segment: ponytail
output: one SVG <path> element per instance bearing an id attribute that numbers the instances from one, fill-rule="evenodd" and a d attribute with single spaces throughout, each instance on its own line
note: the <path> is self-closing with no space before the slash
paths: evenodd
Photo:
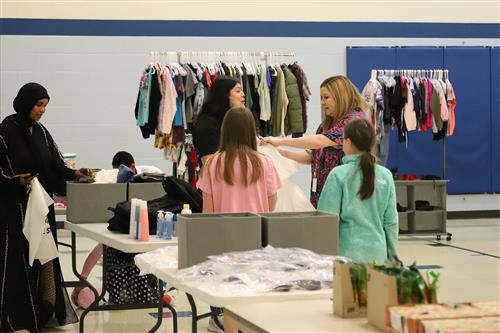
<path id="1" fill-rule="evenodd" d="M 362 118 L 364 119 L 355 119 L 347 123 L 346 127 L 344 129 L 344 138 L 350 140 L 352 144 L 361 154 L 359 161 L 360 168 L 362 172 L 362 182 L 358 193 L 362 201 L 369 198 L 374 194 L 375 172 L 375 167 L 376 159 L 374 155 L 372 155 L 371 151 L 375 145 L 376 141 L 375 131 L 369 120 Z"/>
<path id="2" fill-rule="evenodd" d="M 374 190 L 375 172 L 375 163 L 376 161 L 374 156 L 368 151 L 364 151 L 361 155 L 359 164 L 363 175 L 362 179 L 362 183 L 359 190 L 358 194 L 360 195 L 361 201 L 370 198 L 373 194 Z"/>

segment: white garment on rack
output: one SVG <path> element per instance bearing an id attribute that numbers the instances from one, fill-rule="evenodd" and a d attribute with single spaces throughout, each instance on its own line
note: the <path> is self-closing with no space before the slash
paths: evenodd
<path id="1" fill-rule="evenodd" d="M 172 78 L 172 74 L 169 68 L 165 67 L 168 73 L 165 77 L 166 83 L 166 89 L 163 95 L 165 100 L 164 101 L 164 106 L 163 110 L 158 111 L 162 113 L 161 118 L 161 123 L 159 123 L 159 128 L 162 133 L 170 134 L 172 129 L 173 120 L 177 109 L 176 104 L 177 94 L 175 86 Z"/>
<path id="2" fill-rule="evenodd" d="M 47 217 L 49 212 L 49 208 L 54 202 L 41 185 L 36 177 L 31 182 L 31 190 L 29 196 L 24 223 L 23 232 L 29 243 L 29 264 L 32 266 L 35 259 L 38 259 L 42 265 L 53 259 L 58 257 L 58 251 L 53 237 L 51 233 L 50 226 Z"/>
<path id="3" fill-rule="evenodd" d="M 407 101 L 404 107 L 404 111 L 403 112 L 405 123 L 407 130 L 408 131 L 412 131 L 417 129 L 417 127 L 416 114 L 414 110 L 413 91 L 412 86 L 413 88 L 413 83 L 411 79 L 407 78 L 406 84 L 407 92 Z"/>
<path id="4" fill-rule="evenodd" d="M 269 121 L 271 117 L 271 104 L 270 93 L 269 88 L 267 84 L 266 69 L 264 66 L 259 67 L 260 75 L 260 80 L 258 88 L 259 98 L 259 103 L 261 112 L 260 113 L 260 120 L 265 121 Z"/>
<path id="5" fill-rule="evenodd" d="M 269 144 L 266 145 L 258 146 L 258 151 L 269 156 L 271 158 L 279 176 L 282 182 L 282 187 L 278 190 L 276 206 L 273 212 L 297 212 L 314 211 L 315 209 L 312 205 L 307 197 L 300 188 L 300 187 L 291 180 L 291 176 L 298 171 L 298 163 L 290 159 L 283 157 L 276 148 Z"/>

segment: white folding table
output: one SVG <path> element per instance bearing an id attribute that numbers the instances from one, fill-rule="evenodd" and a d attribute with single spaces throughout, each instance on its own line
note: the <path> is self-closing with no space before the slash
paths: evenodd
<path id="1" fill-rule="evenodd" d="M 239 329 L 245 332 L 265 333 L 280 332 L 379 332 L 376 328 L 368 324 L 367 318 L 346 319 L 338 317 L 333 314 L 332 302 L 329 297 L 321 299 L 310 299 L 262 302 L 258 303 L 243 303 L 229 304 L 224 311 L 226 317 L 233 319 Z"/>
<path id="2" fill-rule="evenodd" d="M 142 253 L 154 250 L 161 247 L 172 246 L 177 246 L 177 237 L 170 240 L 159 239 L 155 236 L 150 236 L 149 241 L 139 241 L 131 238 L 129 235 L 115 232 L 109 231 L 107 222 L 99 223 L 80 223 L 76 224 L 65 220 L 64 228 L 71 231 L 72 268 L 73 272 L 83 284 L 91 289 L 95 295 L 95 301 L 86 309 L 81 313 L 79 331 L 84 333 L 84 321 L 85 317 L 89 311 L 136 309 L 158 307 L 159 311 L 159 316 L 157 322 L 150 332 L 156 331 L 161 326 L 163 302 L 162 298 L 163 292 L 163 282 L 158 280 L 159 300 L 158 304 L 128 304 L 98 305 L 103 298 L 107 290 L 106 278 L 108 266 L 106 251 L 108 246 L 126 253 Z M 76 234 L 95 240 L 103 245 L 103 263 L 102 290 L 100 295 L 94 286 L 87 281 L 78 271 L 76 267 Z M 175 310 L 168 304 L 166 304 L 167 308 L 175 315 Z"/>
<path id="3" fill-rule="evenodd" d="M 152 273 L 160 279 L 168 282 L 173 287 L 180 291 L 185 292 L 191 307 L 192 313 L 192 332 L 197 333 L 197 321 L 212 315 L 214 315 L 213 311 L 198 316 L 194 298 L 202 301 L 214 307 L 226 308 L 236 304 L 254 304 L 257 306 L 263 302 L 287 301 L 314 300 L 329 299 L 332 294 L 332 289 L 325 289 L 314 291 L 299 291 L 277 292 L 272 292 L 254 293 L 242 295 L 219 295 L 206 290 L 200 289 L 197 283 L 183 281 L 175 277 L 178 270 L 168 269 L 153 269 Z"/>

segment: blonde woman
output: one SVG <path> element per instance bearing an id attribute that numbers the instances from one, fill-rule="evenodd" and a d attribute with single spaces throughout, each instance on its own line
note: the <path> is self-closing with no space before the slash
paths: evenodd
<path id="1" fill-rule="evenodd" d="M 279 137 L 266 137 L 262 139 L 262 143 L 269 143 L 276 147 L 287 146 L 305 149 L 301 151 L 294 151 L 278 149 L 283 156 L 301 163 L 311 165 L 311 193 L 310 198 L 312 205 L 316 207 L 324 184 L 330 171 L 340 163 L 344 154 L 342 150 L 344 128 L 349 121 L 365 117 L 363 110 L 368 107 L 358 90 L 349 79 L 344 76 L 333 76 L 324 80 L 320 86 L 320 94 L 322 114 L 322 122 L 318 128 L 315 135 L 304 136 L 299 138 Z"/>

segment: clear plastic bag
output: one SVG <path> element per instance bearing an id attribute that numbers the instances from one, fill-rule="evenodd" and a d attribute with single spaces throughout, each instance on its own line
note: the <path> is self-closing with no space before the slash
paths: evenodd
<path id="1" fill-rule="evenodd" d="M 178 246 L 166 246 L 168 247 L 159 248 L 155 250 L 148 252 L 136 255 L 134 258 L 135 264 L 140 270 L 140 275 L 150 274 L 154 274 L 155 271 L 166 269 L 177 269 L 178 265 Z"/>
<path id="2" fill-rule="evenodd" d="M 330 289 L 332 285 L 334 260 L 343 258 L 334 256 L 320 255 L 308 250 L 297 248 L 274 248 L 270 246 L 263 249 L 241 252 L 233 252 L 215 256 L 210 256 L 208 260 L 200 264 L 180 270 L 175 277 L 187 283 L 195 283 L 197 287 L 208 292 L 222 296 L 229 295 L 237 296 L 263 292 L 279 291 L 284 292 L 295 290 L 309 290 Z"/>

